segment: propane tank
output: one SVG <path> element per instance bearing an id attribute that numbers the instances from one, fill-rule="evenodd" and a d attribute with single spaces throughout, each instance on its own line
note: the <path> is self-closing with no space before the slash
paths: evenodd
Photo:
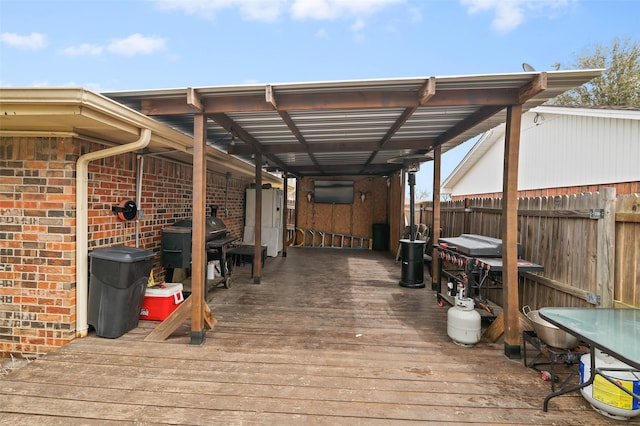
<path id="1" fill-rule="evenodd" d="M 475 309 L 473 300 L 469 298 L 463 298 L 456 295 L 454 306 L 448 309 L 447 318 L 447 334 L 454 342 L 462 346 L 472 346 L 480 340 L 481 336 L 481 319 L 480 315 Z"/>
<path id="2" fill-rule="evenodd" d="M 618 420 L 627 420 L 640 414 L 640 402 L 600 376 L 596 375 L 592 384 L 580 389 L 583 396 L 591 405 L 594 410 L 605 416 Z M 635 394 L 640 396 L 640 374 L 635 371 L 609 371 L 604 374 Z M 599 368 L 632 368 L 626 364 L 596 349 L 595 354 L 595 365 Z M 588 381 L 591 376 L 591 354 L 584 354 L 580 360 L 580 369 L 581 383 Z"/>

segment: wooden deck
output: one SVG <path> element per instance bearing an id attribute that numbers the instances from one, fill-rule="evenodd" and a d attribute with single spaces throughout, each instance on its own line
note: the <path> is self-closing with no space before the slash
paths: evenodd
<path id="1" fill-rule="evenodd" d="M 399 288 L 400 268 L 388 254 L 363 250 L 313 249 L 289 249 L 287 258 L 267 258 L 261 284 L 252 284 L 249 265 L 237 268 L 231 289 L 217 288 L 209 293 L 210 305 L 218 321 L 203 346 L 189 346 L 188 323 L 161 344 L 142 340 L 158 322 L 142 321 L 139 327 L 116 340 L 92 336 L 74 342 L 0 378 L 0 424 L 243 424 L 320 424 L 335 425 L 423 423 L 596 425 L 619 423 L 594 412 L 578 392 L 551 400 L 549 413 L 542 410 L 543 399 L 551 387 L 534 371 L 523 366 L 521 360 L 508 360 L 503 354 L 502 344 L 482 342 L 470 349 L 453 344 L 446 334 L 446 308 L 438 308 L 432 290 Z"/>

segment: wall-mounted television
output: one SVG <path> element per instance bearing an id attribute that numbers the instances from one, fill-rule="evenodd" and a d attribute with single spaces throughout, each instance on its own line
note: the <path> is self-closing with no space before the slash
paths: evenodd
<path id="1" fill-rule="evenodd" d="M 341 204 L 352 204 L 354 197 L 354 181 L 340 181 L 316 180 L 314 183 L 314 203 Z"/>

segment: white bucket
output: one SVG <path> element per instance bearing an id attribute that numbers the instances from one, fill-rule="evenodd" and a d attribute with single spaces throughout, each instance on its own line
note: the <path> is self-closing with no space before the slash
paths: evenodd
<path id="1" fill-rule="evenodd" d="M 212 260 L 208 262 L 207 267 L 207 279 L 212 280 L 219 274 L 219 261 L 215 260 Z"/>
<path id="2" fill-rule="evenodd" d="M 608 417 L 620 420 L 626 420 L 640 414 L 640 402 L 615 386 L 599 375 L 596 375 L 594 383 L 581 389 L 582 395 L 596 411 Z M 635 394 L 640 394 L 640 374 L 634 371 L 626 364 L 596 349 L 596 368 L 613 368 L 628 369 L 632 371 L 609 371 L 606 375 Z M 585 383 L 591 377 L 590 354 L 586 354 L 581 357 L 580 363 L 581 383 Z"/>

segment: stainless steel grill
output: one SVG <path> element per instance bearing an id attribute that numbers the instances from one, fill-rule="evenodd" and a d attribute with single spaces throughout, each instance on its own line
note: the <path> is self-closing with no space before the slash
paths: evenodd
<path id="1" fill-rule="evenodd" d="M 458 237 L 440 238 L 436 247 L 439 252 L 438 268 L 440 278 L 444 278 L 444 282 L 434 282 L 432 288 L 438 291 L 437 298 L 438 303 L 442 306 L 444 300 L 453 305 L 453 298 L 463 288 L 463 296 L 474 298 L 476 305 L 481 307 L 492 316 L 496 316 L 492 309 L 499 307 L 488 300 L 480 293 L 487 279 L 493 283 L 495 288 L 502 287 L 502 272 L 503 268 L 502 259 L 503 252 L 501 239 L 475 234 L 462 234 Z M 518 242 L 517 247 L 517 266 L 519 272 L 529 271 L 538 272 L 544 269 L 541 265 L 535 264 L 521 258 L 523 251 L 522 247 Z"/>
<path id="2" fill-rule="evenodd" d="M 173 279 L 173 270 L 176 268 L 182 268 L 187 269 L 191 268 L 192 242 L 192 218 L 176 221 L 174 224 L 162 230 L 162 252 L 161 261 L 166 273 L 166 281 L 169 282 Z M 225 264 L 226 256 L 226 247 L 238 238 L 229 233 L 226 226 L 222 220 L 214 215 L 206 218 L 206 226 L 205 230 L 206 234 L 206 243 L 207 261 L 216 260 L 221 260 L 220 264 Z M 224 267 L 222 272 L 224 277 Z"/>

